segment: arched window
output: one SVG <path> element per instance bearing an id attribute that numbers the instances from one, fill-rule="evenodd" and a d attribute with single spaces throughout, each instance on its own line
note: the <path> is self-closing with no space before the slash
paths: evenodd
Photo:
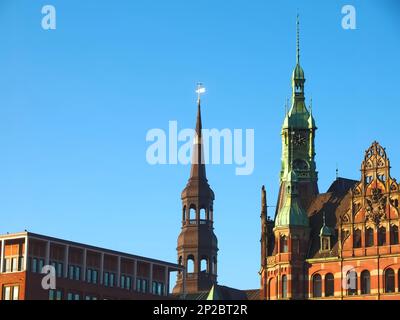
<path id="1" fill-rule="evenodd" d="M 350 295 L 356 295 L 358 294 L 357 289 L 358 289 L 357 280 L 357 273 L 353 270 L 352 270 L 348 272 L 346 277 L 347 289 L 347 294 Z"/>
<path id="2" fill-rule="evenodd" d="M 282 277 L 282 298 L 287 298 L 287 277 L 288 276 L 284 275 Z"/>
<path id="3" fill-rule="evenodd" d="M 313 295 L 314 298 L 317 298 L 322 297 L 322 284 L 321 275 L 319 274 L 315 274 L 312 279 Z"/>
<path id="4" fill-rule="evenodd" d="M 329 297 L 334 296 L 334 275 L 331 273 L 327 273 L 325 277 L 325 297 Z"/>
<path id="5" fill-rule="evenodd" d="M 201 272 L 205 272 L 204 273 L 208 272 L 208 262 L 207 258 L 203 257 L 201 260 L 200 267 Z"/>
<path id="6" fill-rule="evenodd" d="M 194 271 L 194 257 L 193 255 L 189 255 L 187 259 L 187 265 L 186 270 L 187 268 L 187 273 L 193 273 Z"/>
<path id="7" fill-rule="evenodd" d="M 273 278 L 271 278 L 270 280 L 269 278 L 268 285 L 267 291 L 268 289 L 267 296 L 267 300 L 271 300 L 271 296 L 272 284 Z"/>
<path id="8" fill-rule="evenodd" d="M 353 242 L 354 240 L 353 244 L 354 248 L 360 248 L 361 246 L 361 230 L 359 229 L 355 229 L 354 231 Z"/>
<path id="9" fill-rule="evenodd" d="M 398 226 L 396 225 L 391 225 L 390 234 L 391 232 L 391 244 L 394 245 L 399 243 L 399 241 Z"/>
<path id="10" fill-rule="evenodd" d="M 184 206 L 183 209 L 182 216 L 182 220 L 185 221 L 186 219 L 186 206 Z"/>
<path id="11" fill-rule="evenodd" d="M 380 227 L 378 230 L 378 245 L 381 246 L 385 245 L 386 243 L 386 228 L 384 227 Z"/>
<path id="12" fill-rule="evenodd" d="M 287 238 L 286 236 L 282 236 L 280 239 L 281 243 L 280 241 L 280 247 L 281 253 L 287 253 L 288 251 L 288 243 Z"/>
<path id="13" fill-rule="evenodd" d="M 367 228 L 365 232 L 365 241 L 366 247 L 370 247 L 374 246 L 374 232 L 373 228 Z"/>
<path id="14" fill-rule="evenodd" d="M 201 220 L 205 220 L 206 218 L 206 211 L 203 207 L 201 210 L 200 208 L 200 218 Z"/>
<path id="15" fill-rule="evenodd" d="M 395 292 L 395 275 L 393 269 L 390 268 L 386 269 L 386 270 L 384 274 L 385 284 L 385 292 L 387 293 L 391 293 Z"/>
<path id="16" fill-rule="evenodd" d="M 182 265 L 182 256 L 180 256 L 178 260 L 178 264 L 181 265 Z M 178 273 L 179 275 L 181 272 L 181 270 L 179 270 Z"/>
<path id="17" fill-rule="evenodd" d="M 189 210 L 189 219 L 191 220 L 195 220 L 196 218 L 196 210 L 195 206 L 191 206 Z"/>
<path id="18" fill-rule="evenodd" d="M 370 272 L 367 270 L 363 270 L 361 274 L 361 294 L 370 294 Z"/>

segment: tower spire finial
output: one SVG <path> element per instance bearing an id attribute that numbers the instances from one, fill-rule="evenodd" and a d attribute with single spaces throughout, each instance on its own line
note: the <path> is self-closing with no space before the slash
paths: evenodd
<path id="1" fill-rule="evenodd" d="M 207 91 L 206 90 L 202 83 L 198 81 L 196 90 L 197 96 L 197 102 L 199 106 L 200 104 L 201 94 L 203 94 Z"/>
<path id="2" fill-rule="evenodd" d="M 300 28 L 299 17 L 299 13 L 297 13 L 296 25 L 297 29 L 297 33 L 296 50 L 297 48 L 296 61 L 298 65 L 300 62 Z"/>

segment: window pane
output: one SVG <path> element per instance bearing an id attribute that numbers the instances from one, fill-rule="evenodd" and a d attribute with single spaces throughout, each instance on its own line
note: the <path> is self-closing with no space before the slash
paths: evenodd
<path id="1" fill-rule="evenodd" d="M 325 277 L 325 297 L 334 296 L 334 278 L 333 274 L 327 274 Z"/>
<path id="2" fill-rule="evenodd" d="M 50 289 L 49 292 L 49 300 L 54 300 L 54 290 Z"/>
<path id="3" fill-rule="evenodd" d="M 322 296 L 322 286 L 321 275 L 317 274 L 313 276 L 313 297 L 314 297 L 318 298 Z"/>
<path id="4" fill-rule="evenodd" d="M 39 266 L 38 271 L 40 274 L 44 266 L 44 260 L 42 259 L 39 260 Z"/>
<path id="5" fill-rule="evenodd" d="M 4 287 L 4 293 L 3 300 L 11 300 L 11 287 L 7 286 L 8 287 Z"/>
<path id="6" fill-rule="evenodd" d="M 58 263 L 57 266 L 57 275 L 58 277 L 62 277 L 63 275 L 63 265 L 62 263 Z"/>
<path id="7" fill-rule="evenodd" d="M 11 272 L 12 268 L 11 270 L 11 260 L 12 259 L 8 258 L 6 260 L 6 272 Z"/>
<path id="8" fill-rule="evenodd" d="M 75 280 L 80 280 L 80 273 L 81 269 L 78 265 L 75 269 Z"/>
<path id="9" fill-rule="evenodd" d="M 287 279 L 286 275 L 283 275 L 282 278 L 282 298 L 287 298 Z"/>
<path id="10" fill-rule="evenodd" d="M 92 270 L 89 268 L 88 270 L 87 268 L 86 277 L 87 282 L 90 282 L 88 283 L 92 282 Z"/>
<path id="11" fill-rule="evenodd" d="M 114 281 L 115 277 L 114 273 L 110 273 L 110 287 L 113 287 L 114 285 Z"/>
<path id="12" fill-rule="evenodd" d="M 13 300 L 19 300 L 19 286 L 14 286 L 13 289 Z"/>
<path id="13" fill-rule="evenodd" d="M 395 277 L 393 269 L 387 269 L 385 273 L 385 291 L 386 293 L 390 293 L 395 292 Z"/>
<path id="14" fill-rule="evenodd" d="M 98 273 L 97 270 L 93 270 L 92 273 L 92 283 L 97 284 Z"/>
<path id="15" fill-rule="evenodd" d="M 56 300 L 62 300 L 62 291 L 60 290 L 59 289 L 56 293 Z"/>
<path id="16" fill-rule="evenodd" d="M 32 261 L 31 271 L 35 273 L 37 272 L 38 264 L 38 262 L 36 258 L 33 258 Z"/>

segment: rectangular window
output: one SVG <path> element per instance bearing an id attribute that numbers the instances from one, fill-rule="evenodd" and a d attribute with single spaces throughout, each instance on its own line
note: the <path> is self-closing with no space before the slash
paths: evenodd
<path id="1" fill-rule="evenodd" d="M 61 290 L 57 290 L 56 293 L 56 300 L 62 300 L 62 291 Z"/>
<path id="2" fill-rule="evenodd" d="M 157 282 L 153 281 L 152 286 L 152 292 L 153 294 L 157 294 Z"/>
<path id="3" fill-rule="evenodd" d="M 54 300 L 55 298 L 55 291 L 52 289 L 50 289 L 49 292 L 49 300 Z"/>
<path id="4" fill-rule="evenodd" d="M 3 296 L 3 300 L 11 300 L 11 288 L 13 288 L 9 286 L 5 286 L 4 289 Z"/>
<path id="5" fill-rule="evenodd" d="M 38 262 L 37 258 L 33 258 L 32 261 L 31 268 L 31 270 L 33 273 L 37 273 L 38 267 Z"/>
<path id="6" fill-rule="evenodd" d="M 67 296 L 67 300 L 73 300 L 73 294 L 69 292 Z"/>
<path id="7" fill-rule="evenodd" d="M 79 294 L 75 294 L 74 296 L 74 300 L 80 300 L 80 295 Z"/>
<path id="8" fill-rule="evenodd" d="M 115 275 L 114 273 L 110 273 L 110 287 L 114 287 Z"/>
<path id="9" fill-rule="evenodd" d="M 14 286 L 13 289 L 13 300 L 19 300 L 19 286 Z"/>
<path id="10" fill-rule="evenodd" d="M 44 266 L 44 259 L 40 259 L 39 261 L 38 272 L 41 273 Z"/>
<path id="11" fill-rule="evenodd" d="M 96 270 L 92 270 L 92 282 L 93 284 L 97 284 L 98 278 L 98 271 Z"/>
<path id="12" fill-rule="evenodd" d="M 136 291 L 140 292 L 141 290 L 141 281 L 142 280 L 138 279 L 136 281 Z"/>
<path id="13" fill-rule="evenodd" d="M 57 272 L 57 277 L 61 277 L 59 278 L 63 277 L 63 263 L 59 263 L 61 262 L 57 263 L 56 274 Z"/>
<path id="14" fill-rule="evenodd" d="M 24 257 L 22 256 L 20 256 L 18 260 L 19 260 L 18 263 L 18 270 L 21 271 L 23 270 L 24 266 Z"/>
<path id="15" fill-rule="evenodd" d="M 148 280 L 142 279 L 137 279 L 137 286 L 136 290 L 139 292 L 146 293 L 148 292 Z"/>
<path id="16" fill-rule="evenodd" d="M 125 287 L 125 277 L 123 274 L 120 279 L 120 287 L 124 289 Z"/>
<path id="17" fill-rule="evenodd" d="M 86 272 L 86 281 L 89 283 L 93 282 L 92 281 L 92 269 L 88 268 Z"/>
<path id="18" fill-rule="evenodd" d="M 129 277 L 126 277 L 126 284 L 125 288 L 129 290 L 131 289 L 131 285 L 132 281 L 131 277 L 127 276 Z"/>
<path id="19" fill-rule="evenodd" d="M 70 265 L 69 268 L 69 279 L 73 280 L 74 278 L 74 266 Z"/>
<path id="20" fill-rule="evenodd" d="M 164 284 L 162 283 L 158 283 L 157 290 L 157 294 L 161 296 L 164 294 Z"/>
<path id="21" fill-rule="evenodd" d="M 104 286 L 108 287 L 109 285 L 109 274 L 110 273 L 106 272 L 104 274 Z"/>
<path id="22" fill-rule="evenodd" d="M 19 286 L 4 286 L 3 291 L 3 300 L 19 300 Z"/>
<path id="23" fill-rule="evenodd" d="M 76 266 L 75 269 L 75 280 L 80 280 L 81 276 L 80 277 L 81 269 L 79 266 Z"/>
<path id="24" fill-rule="evenodd" d="M 10 258 L 6 258 L 5 261 L 5 271 L 7 272 L 11 272 L 12 268 L 11 258 L 10 260 Z"/>
<path id="25" fill-rule="evenodd" d="M 11 260 L 12 266 L 12 272 L 14 272 L 18 271 L 18 259 L 17 257 L 13 257 Z"/>

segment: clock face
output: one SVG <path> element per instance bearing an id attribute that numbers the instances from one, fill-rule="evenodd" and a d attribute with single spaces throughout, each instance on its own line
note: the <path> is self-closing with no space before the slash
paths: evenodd
<path id="1" fill-rule="evenodd" d="M 297 133 L 295 133 L 293 137 L 293 143 L 297 146 L 301 146 L 305 145 L 305 144 L 307 140 L 304 134 L 299 132 Z"/>

